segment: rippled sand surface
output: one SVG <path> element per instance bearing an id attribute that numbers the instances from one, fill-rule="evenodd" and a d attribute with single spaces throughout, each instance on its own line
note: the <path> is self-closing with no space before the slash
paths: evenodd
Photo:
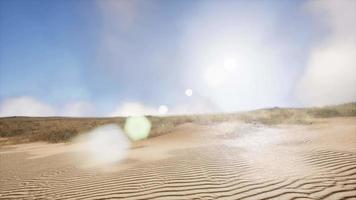
<path id="1" fill-rule="evenodd" d="M 73 144 L 53 144 L 35 143 L 0 147 L 0 199 L 178 199 L 302 199 L 356 199 L 356 118 L 331 118 L 309 125 L 282 125 L 271 127 L 237 122 L 208 125 L 186 124 L 165 135 L 137 143 L 129 150 L 127 158 L 121 162 L 107 168 L 97 167 L 83 162 L 81 151 Z"/>

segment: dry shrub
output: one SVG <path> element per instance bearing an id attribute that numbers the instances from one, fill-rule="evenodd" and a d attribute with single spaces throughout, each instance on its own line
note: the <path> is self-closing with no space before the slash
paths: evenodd
<path id="1" fill-rule="evenodd" d="M 290 124 L 307 124 L 312 123 L 314 118 L 337 117 L 356 116 L 356 103 L 349 103 L 340 105 L 332 106 L 309 108 L 277 108 L 261 109 L 247 112 L 218 114 L 196 115 L 169 116 L 165 117 L 147 116 L 152 125 L 150 137 L 154 137 L 169 133 L 175 128 L 182 124 L 189 123 L 208 124 L 215 123 L 238 120 L 248 123 L 260 123 L 270 125 L 285 123 Z M 0 119 L 0 137 L 6 138 L 10 138 L 14 143 L 39 141 L 56 142 L 66 142 L 77 135 L 88 131 L 101 125 L 115 123 L 123 127 L 126 119 L 122 117 L 104 118 L 76 118 L 54 117 L 6 117 Z"/>

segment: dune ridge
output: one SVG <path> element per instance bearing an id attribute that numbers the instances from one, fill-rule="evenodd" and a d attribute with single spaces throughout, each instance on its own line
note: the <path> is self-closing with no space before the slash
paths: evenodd
<path id="1" fill-rule="evenodd" d="M 69 148 L 68 144 L 60 144 L 54 147 L 49 144 L 36 143 L 25 148 L 21 144 L 0 149 L 1 168 L 0 173 L 0 199 L 186 199 L 341 199 L 356 199 L 356 117 L 347 118 L 329 118 L 310 125 L 282 125 L 271 128 L 259 125 L 241 123 L 205 125 L 192 123 L 181 126 L 168 135 L 164 135 L 140 142 L 141 148 L 130 149 L 130 154 L 126 161 L 118 164 L 118 168 L 108 171 L 101 171 L 96 168 L 82 168 L 78 159 L 74 156 L 74 152 L 61 152 L 56 154 L 30 158 L 35 154 L 42 154 L 32 149 L 60 148 Z M 156 154 L 156 159 L 146 156 Z"/>
<path id="2" fill-rule="evenodd" d="M 345 117 L 356 116 L 356 102 L 337 105 L 320 107 L 304 108 L 281 108 L 275 107 L 273 108 L 261 109 L 245 112 L 195 115 L 167 116 L 146 116 L 153 126 L 148 137 L 151 138 L 170 133 L 175 128 L 180 125 L 187 123 L 209 124 L 214 123 L 237 121 L 243 121 L 247 123 L 255 123 L 267 125 L 288 124 L 310 124 L 322 118 L 339 117 Z M 13 117 L 0 117 L 0 144 L 12 144 L 33 142 L 42 141 L 54 143 L 63 142 L 68 142 L 79 134 L 85 133 L 99 126 L 107 124 L 116 124 L 123 128 L 127 117 L 85 118 L 61 117 L 23 117 L 15 116 Z"/>

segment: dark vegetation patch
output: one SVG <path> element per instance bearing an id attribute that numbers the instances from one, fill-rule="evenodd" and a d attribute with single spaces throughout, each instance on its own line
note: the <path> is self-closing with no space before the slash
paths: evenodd
<path id="1" fill-rule="evenodd" d="M 276 108 L 262 109 L 246 112 L 217 114 L 197 115 L 167 116 L 168 117 L 147 116 L 152 125 L 150 137 L 155 137 L 163 134 L 167 134 L 179 125 L 186 123 L 190 123 L 207 124 L 240 120 L 248 123 L 272 125 L 279 124 L 308 124 L 312 123 L 314 119 L 318 118 L 341 117 L 356 116 L 356 103 L 349 103 L 340 105 L 332 106 L 308 108 Z M 99 118 L 80 118 L 58 117 L 6 117 L 0 119 L 0 143 L 19 143 L 41 141 L 54 142 L 65 142 L 79 134 L 84 133 L 96 127 L 106 124 L 116 124 L 123 128 L 125 121 L 125 117 Z"/>

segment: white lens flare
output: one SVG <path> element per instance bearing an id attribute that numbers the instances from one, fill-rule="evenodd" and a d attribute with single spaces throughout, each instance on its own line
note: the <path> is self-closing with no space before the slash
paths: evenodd
<path id="1" fill-rule="evenodd" d="M 159 105 L 158 111 L 160 115 L 164 115 L 167 114 L 168 110 L 168 107 L 165 105 L 161 105 L 160 107 Z"/>
<path id="2" fill-rule="evenodd" d="M 236 59 L 229 57 L 230 58 L 226 58 L 224 61 L 224 65 L 223 65 L 225 70 L 232 71 L 236 68 L 237 64 L 237 63 Z"/>
<path id="3" fill-rule="evenodd" d="M 205 72 L 204 76 L 205 80 L 209 86 L 214 86 L 212 87 L 220 86 L 224 85 L 228 80 L 229 82 L 231 78 L 231 74 L 236 70 L 237 65 L 237 61 L 235 58 L 231 57 L 226 57 L 225 59 L 221 59 L 222 61 L 217 64 L 218 65 L 208 67 Z"/>
<path id="4" fill-rule="evenodd" d="M 211 86 L 217 86 L 221 85 L 224 81 L 227 75 L 226 71 L 222 68 L 216 67 L 209 67 L 205 72 L 205 79 L 207 83 Z"/>
<path id="5" fill-rule="evenodd" d="M 193 92 L 193 90 L 191 89 L 186 89 L 185 91 L 185 95 L 189 97 L 192 96 Z"/>
<path id="6" fill-rule="evenodd" d="M 126 119 L 125 126 L 125 131 L 130 138 L 131 139 L 135 141 L 138 140 L 144 139 L 148 137 L 151 128 L 151 124 L 150 122 L 146 117 L 142 116 L 132 116 L 134 117 L 129 117 Z"/>
<path id="7" fill-rule="evenodd" d="M 85 149 L 88 149 L 89 155 L 90 160 L 94 162 L 99 165 L 103 165 L 112 164 L 117 162 L 126 158 L 128 151 L 130 147 L 130 142 L 129 140 L 120 128 L 120 127 L 114 124 L 107 125 L 101 126 L 89 132 L 85 137 L 84 143 L 85 145 Z"/>

